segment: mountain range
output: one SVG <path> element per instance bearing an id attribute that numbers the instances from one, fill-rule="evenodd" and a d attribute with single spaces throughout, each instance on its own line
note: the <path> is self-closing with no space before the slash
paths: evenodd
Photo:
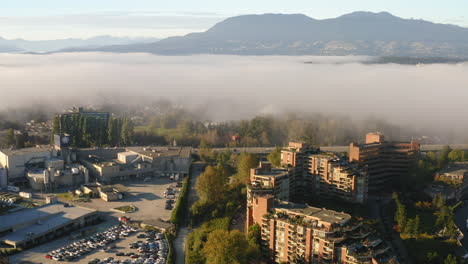
<path id="1" fill-rule="evenodd" d="M 204 32 L 198 33 L 193 33 L 183 36 L 166 38 L 154 43 L 142 43 L 126 45 L 113 45 L 94 48 L 83 48 L 65 49 L 61 51 L 142 52 L 166 55 L 210 54 L 263 55 L 355 55 L 388 56 L 439 57 L 464 58 L 468 57 L 468 28 L 453 25 L 432 23 L 424 20 L 406 19 L 400 18 L 386 12 L 375 13 L 369 12 L 355 12 L 335 18 L 319 20 L 300 14 L 279 14 L 245 15 L 228 18 Z"/>
<path id="2" fill-rule="evenodd" d="M 0 37 L 0 53 L 36 52 L 48 52 L 70 48 L 86 48 L 91 49 L 103 46 L 116 45 L 126 45 L 136 43 L 154 43 L 160 39 L 154 38 L 134 38 L 124 37 L 102 36 L 91 37 L 93 38 L 81 39 L 75 38 L 52 40 L 31 40 L 15 39 L 9 40 Z"/>

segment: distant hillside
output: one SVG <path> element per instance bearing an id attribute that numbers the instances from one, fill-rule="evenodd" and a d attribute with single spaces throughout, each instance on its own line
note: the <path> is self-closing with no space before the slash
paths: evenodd
<path id="1" fill-rule="evenodd" d="M 134 38 L 122 37 L 100 36 L 84 39 L 78 39 L 74 38 L 54 40 L 40 40 L 34 41 L 19 39 L 8 40 L 0 37 L 0 53 L 21 52 L 48 52 L 70 48 L 98 48 L 102 46 L 117 45 L 126 45 L 136 43 L 153 43 L 159 40 L 155 38 Z"/>
<path id="2" fill-rule="evenodd" d="M 468 57 L 468 29 L 453 25 L 439 24 L 421 20 L 403 19 L 384 12 L 379 13 L 363 12 L 355 12 L 332 19 L 318 20 L 299 14 L 286 15 L 282 14 L 247 15 L 229 18 L 217 24 L 205 32 L 189 34 L 181 37 L 171 37 L 155 43 L 146 44 L 116 45 L 97 48 L 79 49 L 67 49 L 62 51 L 94 51 L 117 52 L 145 52 L 168 55 L 199 54 L 279 55 L 358 55 L 391 56 L 438 57 Z"/>

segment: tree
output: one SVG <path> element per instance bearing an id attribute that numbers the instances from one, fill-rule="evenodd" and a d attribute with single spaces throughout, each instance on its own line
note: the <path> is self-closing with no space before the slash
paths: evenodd
<path id="1" fill-rule="evenodd" d="M 269 161 L 273 166 L 274 167 L 280 167 L 281 163 L 281 149 L 280 147 L 276 147 L 267 157 L 267 158 Z"/>
<path id="2" fill-rule="evenodd" d="M 133 122 L 129 119 L 125 117 L 122 122 L 121 139 L 122 145 L 127 146 L 133 145 L 134 137 L 134 127 Z"/>
<path id="3" fill-rule="evenodd" d="M 59 116 L 55 116 L 52 122 L 52 128 L 51 132 L 50 143 L 53 144 L 54 142 L 54 138 L 55 134 L 60 134 L 60 120 Z"/>
<path id="4" fill-rule="evenodd" d="M 10 128 L 5 135 L 4 141 L 5 143 L 8 147 L 15 146 L 16 144 L 15 136 L 14 131 L 14 130 Z"/>
<path id="5" fill-rule="evenodd" d="M 419 215 L 416 215 L 416 216 L 413 222 L 413 231 L 412 229 L 411 233 L 415 238 L 418 238 L 421 233 L 420 219 Z"/>
<path id="6" fill-rule="evenodd" d="M 426 262 L 429 264 L 434 264 L 439 263 L 439 258 L 440 258 L 437 252 L 433 251 L 435 252 L 430 251 L 429 253 L 428 251 L 426 258 Z"/>
<path id="7" fill-rule="evenodd" d="M 213 202 L 217 201 L 221 199 L 225 188 L 226 180 L 224 173 L 221 168 L 217 167 L 207 166 L 204 172 L 198 178 L 195 186 L 198 194 L 201 200 L 207 202 Z"/>
<path id="8" fill-rule="evenodd" d="M 461 150 L 452 150 L 448 155 L 448 159 L 452 162 L 460 162 L 465 160 L 465 151 Z"/>
<path id="9" fill-rule="evenodd" d="M 200 142 L 198 149 L 199 149 L 199 155 L 201 160 L 205 162 L 211 161 L 212 160 L 214 155 L 214 151 L 205 139 L 202 139 Z"/>
<path id="10" fill-rule="evenodd" d="M 259 161 L 257 156 L 251 153 L 248 153 L 244 152 L 239 155 L 237 163 L 237 178 L 241 184 L 248 184 L 250 175 L 250 169 L 258 166 Z"/>
<path id="11" fill-rule="evenodd" d="M 448 163 L 449 162 L 449 158 L 448 156 L 451 151 L 452 151 L 450 147 L 448 146 L 444 146 L 439 154 L 438 159 L 438 165 L 440 169 L 444 168 Z"/>
<path id="12" fill-rule="evenodd" d="M 247 236 L 248 240 L 249 248 L 246 255 L 247 255 L 248 263 L 261 263 L 262 258 L 261 251 L 261 230 L 259 224 L 255 224 L 249 228 Z"/>
<path id="13" fill-rule="evenodd" d="M 432 202 L 432 204 L 435 209 L 439 209 L 443 207 L 445 204 L 445 200 L 442 194 L 440 193 L 438 193 L 434 195 Z"/>
<path id="14" fill-rule="evenodd" d="M 257 224 L 255 224 L 250 227 L 249 226 L 248 235 L 248 239 L 251 243 L 260 245 L 261 239 L 261 230 L 259 225 Z"/>
<path id="15" fill-rule="evenodd" d="M 415 223 L 414 219 L 409 219 L 406 223 L 404 227 L 404 231 L 403 233 L 408 235 L 412 235 L 415 227 Z"/>
<path id="16" fill-rule="evenodd" d="M 222 152 L 219 152 L 216 157 L 216 162 L 221 165 L 224 166 L 228 165 L 229 162 L 231 158 L 232 152 L 230 149 L 227 149 Z"/>
<path id="17" fill-rule="evenodd" d="M 437 160 L 437 156 L 435 152 L 431 151 L 427 152 L 425 157 L 431 162 L 434 164 L 435 164 Z"/>
<path id="18" fill-rule="evenodd" d="M 447 206 L 443 206 L 439 208 L 434 214 L 437 218 L 436 219 L 435 225 L 439 227 L 444 227 L 446 224 L 448 217 L 449 219 L 450 214 L 450 210 Z"/>
<path id="19" fill-rule="evenodd" d="M 206 264 L 243 264 L 247 262 L 245 253 L 248 249 L 248 243 L 246 239 L 244 234 L 243 234 L 237 230 L 234 230 L 230 232 L 226 230 L 215 230 L 209 234 L 206 242 L 203 248 L 203 252 L 206 257 Z"/>
<path id="20" fill-rule="evenodd" d="M 454 257 L 452 254 L 449 254 L 444 261 L 444 264 L 457 264 L 457 260 L 455 255 Z"/>
<path id="21" fill-rule="evenodd" d="M 406 208 L 400 201 L 397 194 L 395 193 L 394 192 L 392 196 L 393 198 L 395 203 L 397 208 L 396 207 L 395 219 L 394 219 L 397 223 L 398 226 L 400 230 L 400 232 L 402 232 L 406 233 L 406 231 L 405 227 L 407 223 L 407 219 Z"/>
<path id="22" fill-rule="evenodd" d="M 21 134 L 16 134 L 15 137 L 15 147 L 19 149 L 22 148 L 26 147 L 25 146 L 26 141 L 25 134 L 19 133 Z"/>

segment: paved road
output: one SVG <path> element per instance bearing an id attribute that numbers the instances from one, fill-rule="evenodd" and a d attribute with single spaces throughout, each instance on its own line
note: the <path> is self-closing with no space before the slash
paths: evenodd
<path id="1" fill-rule="evenodd" d="M 246 210 L 245 206 L 243 206 L 239 209 L 238 209 L 234 216 L 232 217 L 231 222 L 229 228 L 230 230 L 234 230 L 234 229 L 238 230 L 243 233 L 245 232 L 246 222 Z"/>
<path id="2" fill-rule="evenodd" d="M 186 237 L 193 230 L 186 225 L 190 223 L 185 223 L 187 224 L 179 228 L 178 233 L 173 245 L 175 250 L 176 260 L 176 264 L 185 264 L 185 245 Z M 195 185 L 197 178 L 203 170 L 205 164 L 201 163 L 194 163 L 192 166 L 192 172 L 189 189 L 188 203 L 186 215 L 189 216 L 189 212 L 188 211 L 192 204 L 196 202 L 198 199 L 195 188 Z"/>

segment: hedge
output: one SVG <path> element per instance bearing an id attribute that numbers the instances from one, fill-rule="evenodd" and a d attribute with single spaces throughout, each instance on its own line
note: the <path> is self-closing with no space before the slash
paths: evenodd
<path id="1" fill-rule="evenodd" d="M 184 219 L 184 215 L 187 209 L 188 203 L 188 193 L 190 176 L 189 176 L 183 180 L 183 185 L 178 199 L 175 207 L 171 215 L 170 222 L 176 225 L 180 225 L 183 223 Z"/>

